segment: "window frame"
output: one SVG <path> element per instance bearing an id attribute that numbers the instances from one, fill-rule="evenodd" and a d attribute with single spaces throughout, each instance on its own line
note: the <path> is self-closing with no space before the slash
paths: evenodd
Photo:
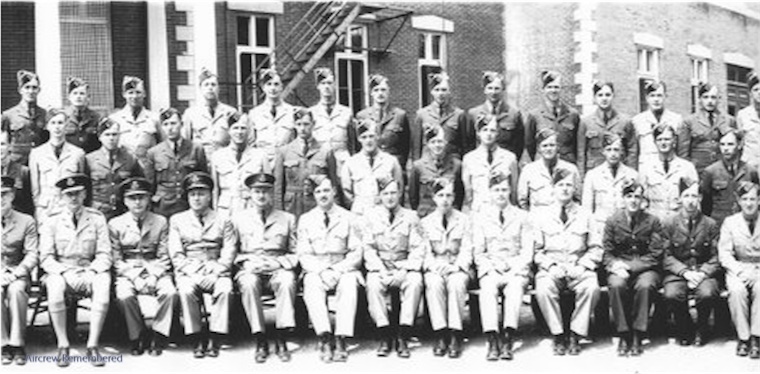
<path id="1" fill-rule="evenodd" d="M 734 64 L 726 63 L 726 100 L 726 108 L 728 114 L 734 116 L 743 108 L 751 104 L 750 92 L 749 88 L 743 78 L 751 69 L 744 66 Z M 737 78 L 743 80 L 732 80 L 729 69 L 739 69 L 744 74 L 740 74 Z"/>
<path id="2" fill-rule="evenodd" d="M 252 69 L 251 73 L 255 74 L 256 64 L 255 55 L 264 55 L 271 56 L 270 66 L 276 66 L 276 59 L 275 50 L 276 46 L 275 27 L 276 18 L 272 14 L 248 12 L 235 12 L 233 15 L 236 23 L 241 17 L 247 17 L 249 21 L 248 32 L 249 45 L 238 45 L 238 37 L 237 22 L 234 42 L 235 49 L 236 82 L 237 104 L 239 110 L 244 111 L 248 105 L 252 108 L 259 104 L 259 93 L 257 87 L 253 87 L 253 95 L 251 104 L 244 102 L 244 89 L 243 74 L 240 59 L 243 54 L 248 53 L 253 56 L 251 63 Z M 265 47 L 257 46 L 257 37 L 255 21 L 258 18 L 265 18 L 269 20 L 268 30 L 269 38 L 269 46 Z"/>
<path id="3" fill-rule="evenodd" d="M 699 88 L 700 84 L 709 82 L 709 59 L 692 56 L 691 58 L 691 67 L 692 65 L 691 74 L 691 112 L 696 113 L 699 108 L 698 104 L 699 96 Z"/>
<path id="4" fill-rule="evenodd" d="M 639 108 L 641 113 L 649 107 L 646 101 L 646 96 L 644 93 L 644 82 L 647 80 L 659 80 L 660 70 L 660 60 L 662 48 L 655 47 L 637 44 L 637 76 L 639 84 Z M 643 65 L 646 69 L 641 69 Z"/>
<path id="5" fill-rule="evenodd" d="M 428 67 L 439 68 L 445 72 L 448 60 L 447 51 L 448 47 L 447 34 L 442 32 L 423 31 L 419 31 L 417 36 L 424 36 L 424 57 L 417 56 L 418 87 L 419 107 L 421 108 L 427 106 L 430 100 L 425 100 L 429 96 L 429 92 L 423 92 L 426 85 L 422 80 L 427 80 L 427 76 L 423 76 L 423 67 Z M 440 36 L 438 59 L 433 58 L 433 45 L 432 41 L 434 36 Z M 418 44 L 417 51 L 420 49 Z"/>
<path id="6" fill-rule="evenodd" d="M 362 108 L 366 108 L 369 104 L 369 93 L 367 81 L 369 73 L 369 69 L 368 65 L 369 61 L 368 44 L 369 46 L 368 27 L 362 24 L 351 24 L 339 40 L 334 55 L 334 74 L 336 78 L 336 94 L 338 103 L 341 103 L 340 60 L 357 61 L 361 61 L 363 66 L 362 77 L 363 99 Z M 354 51 L 350 34 L 353 29 L 362 29 L 362 44 L 359 52 Z M 358 112 L 351 93 L 354 89 L 352 80 L 350 79 L 351 73 L 350 70 L 347 75 L 349 79 L 346 86 L 348 87 L 348 106 L 354 114 Z M 350 63 L 347 68 L 350 69 Z"/>

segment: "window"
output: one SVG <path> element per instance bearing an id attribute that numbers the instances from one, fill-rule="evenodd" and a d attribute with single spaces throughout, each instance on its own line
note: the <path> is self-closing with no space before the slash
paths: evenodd
<path id="1" fill-rule="evenodd" d="M 428 75 L 439 72 L 445 69 L 446 65 L 446 38 L 444 34 L 436 33 L 419 33 L 418 58 L 419 73 L 420 103 L 420 108 L 427 105 L 431 102 L 430 91 L 430 87 L 428 87 Z"/>
<path id="2" fill-rule="evenodd" d="M 698 109 L 697 101 L 699 97 L 699 86 L 700 84 L 708 82 L 709 60 L 705 59 L 692 58 L 691 61 L 692 68 L 691 81 L 691 111 L 695 113 Z"/>
<path id="3" fill-rule="evenodd" d="M 648 80 L 655 80 L 659 79 L 659 62 L 660 50 L 656 48 L 639 47 L 637 52 L 638 60 L 638 68 L 640 101 L 640 111 L 645 111 L 647 108 L 645 85 Z"/>
<path id="4" fill-rule="evenodd" d="M 273 17 L 260 15 L 238 15 L 237 20 L 237 35 L 236 56 L 237 60 L 238 106 L 241 110 L 246 111 L 255 106 L 263 100 L 262 92 L 256 90 L 253 84 L 257 68 L 263 68 L 270 67 L 273 59 L 262 65 L 266 59 L 274 50 L 274 22 Z"/>
<path id="5" fill-rule="evenodd" d="M 61 27 L 61 75 L 65 77 L 72 76 L 84 78 L 89 83 L 90 108 L 105 113 L 109 112 L 114 106 L 114 91 L 112 67 L 112 48 L 110 26 L 110 4 L 105 2 L 61 2 L 59 6 Z M 66 88 L 63 88 L 63 97 L 67 97 Z"/>
<path id="6" fill-rule="evenodd" d="M 749 68 L 727 64 L 727 94 L 728 114 L 735 115 L 741 109 L 749 105 L 750 104 L 749 89 L 746 83 L 746 77 L 750 70 Z"/>
<path id="7" fill-rule="evenodd" d="M 351 25 L 341 39 L 337 42 L 338 49 L 335 54 L 337 76 L 338 94 L 338 102 L 342 105 L 349 106 L 354 114 L 366 107 L 368 99 L 368 93 L 365 88 L 365 82 L 368 74 L 367 31 L 367 27 L 359 25 Z"/>

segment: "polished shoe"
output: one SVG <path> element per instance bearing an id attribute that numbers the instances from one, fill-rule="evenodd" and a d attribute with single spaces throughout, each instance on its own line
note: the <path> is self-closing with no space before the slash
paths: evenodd
<path id="1" fill-rule="evenodd" d="M 567 350 L 568 354 L 571 355 L 575 356 L 580 354 L 581 348 L 579 341 L 580 337 L 579 335 L 574 332 L 571 332 L 570 335 Z"/>
<path id="2" fill-rule="evenodd" d="M 255 353 L 255 363 L 264 363 L 267 359 L 269 355 L 269 346 L 267 340 L 262 336 L 257 339 L 257 345 Z"/>
<path id="3" fill-rule="evenodd" d="M 749 352 L 749 341 L 746 341 L 740 340 L 737 345 L 736 354 L 737 356 L 741 356 L 742 357 L 748 356 Z"/>
<path id="4" fill-rule="evenodd" d="M 221 339 L 221 335 L 214 333 L 212 333 L 209 338 L 208 346 L 207 351 L 207 356 L 212 357 L 218 357 L 220 352 Z"/>
<path id="5" fill-rule="evenodd" d="M 145 350 L 143 341 L 142 337 L 137 339 L 130 342 L 131 346 L 131 350 L 130 351 L 133 356 L 139 356 L 143 354 Z"/>
<path id="6" fill-rule="evenodd" d="M 487 342 L 488 347 L 486 359 L 488 361 L 495 361 L 499 359 L 500 352 L 499 351 L 498 334 L 495 332 L 488 332 L 487 335 L 488 335 Z"/>
<path id="7" fill-rule="evenodd" d="M 383 338 L 380 343 L 380 346 L 378 347 L 377 354 L 378 357 L 385 357 L 389 356 L 390 352 L 391 352 L 393 343 L 391 339 L 387 338 Z"/>
<path id="8" fill-rule="evenodd" d="M 163 352 L 163 350 L 166 346 L 167 337 L 159 333 L 155 332 L 154 333 L 150 344 L 149 353 L 152 356 L 160 356 Z"/>
<path id="9" fill-rule="evenodd" d="M 198 334 L 196 334 L 193 339 L 195 340 L 193 353 L 193 357 L 196 358 L 204 358 L 206 354 L 205 345 L 203 339 L 202 340 Z"/>
<path id="10" fill-rule="evenodd" d="M 318 345 L 320 353 L 320 360 L 326 363 L 332 362 L 333 356 L 333 347 L 332 334 L 325 332 L 319 336 L 319 341 Z"/>
<path id="11" fill-rule="evenodd" d="M 508 331 L 504 333 L 500 346 L 501 345 L 499 356 L 500 359 L 505 360 L 511 360 L 514 358 L 513 349 L 513 341 L 512 334 Z"/>
<path id="12" fill-rule="evenodd" d="M 439 357 L 446 356 L 448 348 L 446 336 L 446 330 L 440 330 L 433 333 L 437 336 L 436 343 L 433 348 L 433 352 L 434 356 Z"/>
<path id="13" fill-rule="evenodd" d="M 452 331 L 451 338 L 449 348 L 449 358 L 459 358 L 462 353 L 462 344 L 463 340 L 461 331 Z"/>
<path id="14" fill-rule="evenodd" d="M 345 336 L 339 335 L 336 338 L 334 348 L 333 361 L 340 362 L 346 362 L 348 357 L 347 347 L 346 340 Z"/>
<path id="15" fill-rule="evenodd" d="M 630 350 L 629 343 L 630 336 L 627 334 L 622 334 L 619 339 L 620 339 L 619 342 L 617 350 L 618 356 L 626 356 L 628 355 Z"/>
<path id="16" fill-rule="evenodd" d="M 21 366 L 25 365 L 27 361 L 26 354 L 24 347 L 14 347 L 15 349 L 13 353 L 14 355 L 14 361 L 16 365 L 20 365 Z"/>
<path id="17" fill-rule="evenodd" d="M 397 341 L 397 353 L 398 357 L 405 358 L 409 358 L 410 356 L 410 350 L 408 346 L 408 340 L 407 338 L 403 338 L 399 337 Z"/>
<path id="18" fill-rule="evenodd" d="M 98 347 L 88 347 L 86 350 L 86 355 L 88 359 L 89 362 L 95 367 L 103 367 L 105 364 L 105 362 L 99 351 Z"/>
<path id="19" fill-rule="evenodd" d="M 754 336 L 750 338 L 750 344 L 749 357 L 753 359 L 760 359 L 760 337 L 756 336 Z"/>
<path id="20" fill-rule="evenodd" d="M 557 335 L 554 337 L 552 349 L 553 349 L 553 354 L 558 356 L 562 356 L 566 354 L 566 349 L 565 340 L 563 335 Z"/>
<path id="21" fill-rule="evenodd" d="M 2 347 L 2 365 L 8 365 L 12 363 L 14 358 L 13 354 L 13 350 L 11 346 L 7 345 Z"/>
<path id="22" fill-rule="evenodd" d="M 641 340 L 641 336 L 642 332 L 634 331 L 632 335 L 632 340 L 631 344 L 630 351 L 631 356 L 640 356 L 643 352 L 643 350 Z"/>
<path id="23" fill-rule="evenodd" d="M 286 340 L 282 338 L 275 339 L 275 353 L 279 359 L 283 362 L 289 362 L 291 359 L 291 354 L 288 349 Z"/>
<path id="24" fill-rule="evenodd" d="M 69 347 L 65 347 L 63 348 L 59 348 L 58 351 L 57 357 L 56 359 L 58 368 L 59 367 L 68 367 L 70 364 L 70 354 Z"/>

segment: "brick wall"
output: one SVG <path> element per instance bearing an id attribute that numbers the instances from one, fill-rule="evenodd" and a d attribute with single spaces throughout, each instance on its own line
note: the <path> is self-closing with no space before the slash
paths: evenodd
<path id="1" fill-rule="evenodd" d="M 35 71 L 35 59 L 34 2 L 2 2 L 1 7 L 1 16 L 2 43 L 0 53 L 2 57 L 0 68 L 1 96 L 1 109 L 5 110 L 17 104 L 19 100 L 17 88 L 16 72 L 21 69 Z M 42 83 L 43 89 L 56 89 L 56 87 L 45 87 L 44 77 Z"/>
<path id="2" fill-rule="evenodd" d="M 111 2 L 111 23 L 113 63 L 114 103 L 117 109 L 126 105 L 122 95 L 121 87 L 123 76 L 130 75 L 142 78 L 145 82 L 145 87 L 147 92 L 146 103 L 150 103 L 150 83 L 148 77 L 148 45 L 147 4 L 143 2 Z"/>

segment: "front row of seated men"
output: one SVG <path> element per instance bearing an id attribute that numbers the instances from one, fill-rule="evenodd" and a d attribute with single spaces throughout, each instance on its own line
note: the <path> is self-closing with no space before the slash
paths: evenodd
<path id="1" fill-rule="evenodd" d="M 553 354 L 580 354 L 579 338 L 588 335 L 589 323 L 600 290 L 596 275 L 601 266 L 607 276 L 614 327 L 620 336 L 618 355 L 641 355 L 642 337 L 648 330 L 649 311 L 659 285 L 664 282 L 666 301 L 676 318 L 680 344 L 705 344 L 707 321 L 719 293 L 718 270 L 725 268 L 731 313 L 739 339 L 736 354 L 760 359 L 760 231 L 758 227 L 758 183 L 740 182 L 737 194 L 741 212 L 727 218 L 719 231 L 715 221 L 699 213 L 701 194 L 697 183 L 680 183 L 681 211 L 663 221 L 645 211 L 644 187 L 632 181 L 622 189 L 624 206 L 603 222 L 573 200 L 577 186 L 572 174 L 559 168 L 552 177 L 555 202 L 530 214 L 510 204 L 511 178 L 497 174 L 489 180 L 491 203 L 471 217 L 453 209 L 454 184 L 442 178 L 433 185 L 435 211 L 420 220 L 414 212 L 400 206 L 400 180 L 379 180 L 379 202 L 360 218 L 335 204 L 336 188 L 327 176 L 310 176 L 317 206 L 302 216 L 297 226 L 293 214 L 273 209 L 274 176 L 260 172 L 245 179 L 254 207 L 227 217 L 211 208 L 213 179 L 200 171 L 186 176 L 182 187 L 190 208 L 167 219 L 148 211 L 152 186 L 144 178 L 132 178 L 121 184 L 121 194 L 129 211 L 107 223 L 101 212 L 84 206 L 89 178 L 78 174 L 63 178 L 56 183 L 66 204 L 41 230 L 38 247 L 35 220 L 11 209 L 15 191 L 13 178 L 2 177 L 3 260 L 2 265 L 2 318 L 3 363 L 25 364 L 24 340 L 30 273 L 39 261 L 59 350 L 58 366 L 68 366 L 69 343 L 66 326 L 65 294 L 92 297 L 87 355 L 96 367 L 105 364 L 97 347 L 110 299 L 110 281 L 114 278 L 116 300 L 125 317 L 133 354 L 161 355 L 169 335 L 174 307 L 180 301 L 185 332 L 194 344 L 194 357 L 218 357 L 220 344 L 229 330 L 230 295 L 237 286 L 256 343 L 255 362 L 264 362 L 270 354 L 268 340 L 274 338 L 276 355 L 285 362 L 291 359 L 286 340 L 295 323 L 296 271 L 300 264 L 303 274 L 304 298 L 313 328 L 319 337 L 320 359 L 326 362 L 347 360 L 346 338 L 353 337 L 359 286 L 366 286 L 369 311 L 379 331 L 379 356 L 388 356 L 394 348 L 400 357 L 410 357 L 409 339 L 422 296 L 426 297 L 435 338 L 433 353 L 437 356 L 461 357 L 467 285 L 479 280 L 482 327 L 487 336 L 487 360 L 513 359 L 513 344 L 523 295 L 534 263 L 536 299 L 554 339 Z M 277 333 L 266 332 L 261 297 L 268 288 L 275 294 Z M 156 295 L 159 306 L 149 334 L 136 295 Z M 575 293 L 575 307 L 567 332 L 560 309 L 560 293 L 567 288 Z M 208 334 L 202 333 L 201 310 L 205 292 L 212 296 Z M 386 298 L 391 290 L 399 292 L 398 322 L 391 320 Z M 695 329 L 686 304 L 689 292 L 696 295 L 698 321 Z M 328 314 L 327 294 L 335 292 L 335 328 Z"/>

